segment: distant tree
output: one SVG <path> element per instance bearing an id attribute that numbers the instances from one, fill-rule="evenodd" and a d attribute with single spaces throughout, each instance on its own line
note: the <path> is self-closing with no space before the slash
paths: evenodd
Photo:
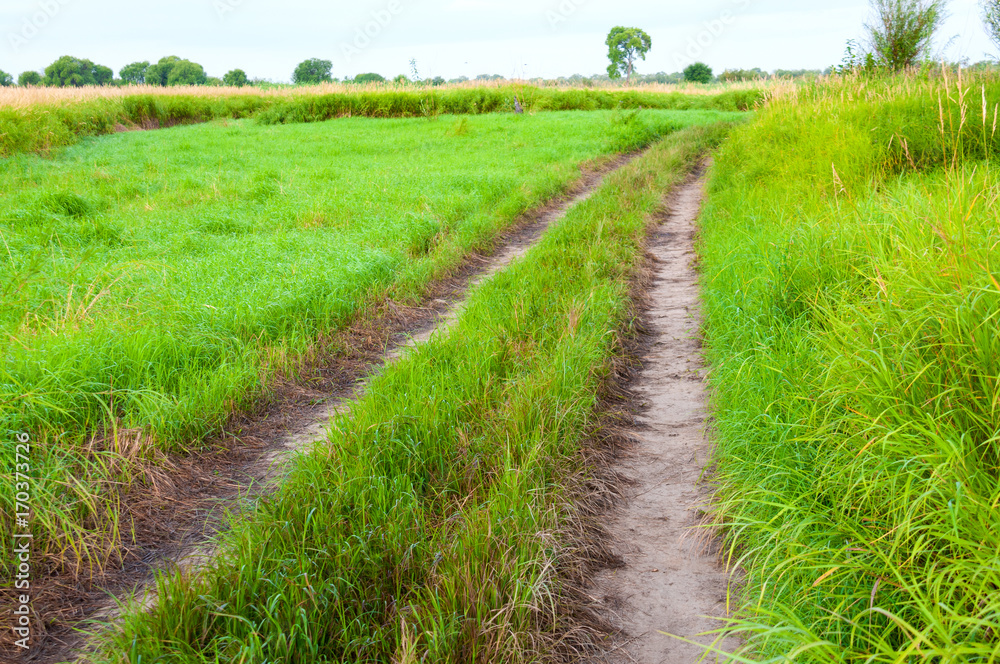
<path id="1" fill-rule="evenodd" d="M 435 76 L 434 78 L 430 79 L 430 85 L 435 86 L 445 85 L 446 81 L 443 77 L 439 76 Z"/>
<path id="2" fill-rule="evenodd" d="M 311 58 L 300 63 L 293 72 L 292 79 L 293 83 L 300 84 L 317 84 L 325 82 L 332 82 L 332 62 L 328 60 L 324 60 L 316 58 Z"/>
<path id="3" fill-rule="evenodd" d="M 235 87 L 243 87 L 249 84 L 249 79 L 246 73 L 240 69 L 235 69 L 226 73 L 223 77 L 222 81 L 226 86 Z"/>
<path id="4" fill-rule="evenodd" d="M 477 76 L 475 80 L 482 81 L 492 81 L 505 80 L 504 76 L 497 74 L 490 75 L 486 74 L 482 74 Z"/>
<path id="5" fill-rule="evenodd" d="M 696 62 L 685 68 L 683 72 L 685 81 L 689 82 L 704 83 L 710 83 L 713 78 L 713 71 L 707 64 L 700 62 Z"/>
<path id="6" fill-rule="evenodd" d="M 668 74 L 662 71 L 657 73 L 643 76 L 638 76 L 637 80 L 648 83 L 669 84 L 677 84 L 683 82 L 683 74 L 679 72 Z"/>
<path id="7" fill-rule="evenodd" d="M 119 71 L 119 75 L 125 84 L 131 84 L 140 85 L 146 82 L 146 73 L 150 66 L 150 64 L 147 60 L 142 62 L 135 62 L 127 65 Z"/>
<path id="8" fill-rule="evenodd" d="M 1000 0 L 981 0 L 981 6 L 983 13 L 983 18 L 987 32 L 997 47 L 1000 48 Z"/>
<path id="9" fill-rule="evenodd" d="M 896 71 L 915 65 L 921 58 L 929 54 L 933 36 L 946 18 L 945 8 L 949 0 L 870 0 L 874 16 L 871 23 L 865 25 L 872 54 L 877 64 L 891 70 Z"/>
<path id="10" fill-rule="evenodd" d="M 781 78 L 806 79 L 813 79 L 824 75 L 824 71 L 817 69 L 813 70 L 809 69 L 802 69 L 794 70 L 778 69 L 774 71 L 774 76 Z"/>
<path id="11" fill-rule="evenodd" d="M 605 42 L 609 49 L 608 54 L 610 63 L 607 69 L 608 74 L 611 79 L 618 79 L 624 74 L 630 82 L 634 68 L 634 63 L 637 58 L 644 60 L 647 52 L 651 49 L 651 39 L 648 34 L 640 29 L 616 26 L 610 32 Z"/>
<path id="12" fill-rule="evenodd" d="M 167 56 L 162 58 L 154 65 L 149 66 L 145 72 L 145 82 L 150 85 L 164 87 L 168 85 L 169 76 L 175 65 L 182 60 L 177 56 Z"/>
<path id="13" fill-rule="evenodd" d="M 18 78 L 18 83 L 21 87 L 38 86 L 42 85 L 42 76 L 36 71 L 25 71 L 20 74 Z"/>
<path id="14" fill-rule="evenodd" d="M 58 87 L 79 87 L 87 85 L 104 85 L 110 83 L 113 77 L 112 69 L 94 63 L 86 59 L 80 59 L 70 56 L 63 56 L 45 69 L 44 85 Z"/>
<path id="15" fill-rule="evenodd" d="M 216 77 L 207 77 L 205 85 L 213 87 L 222 87 L 226 85 L 223 79 Z"/>
<path id="16" fill-rule="evenodd" d="M 96 85 L 108 85 L 112 83 L 114 77 L 114 73 L 112 69 L 108 67 L 100 65 L 93 65 L 92 69 L 94 80 Z"/>
<path id="17" fill-rule="evenodd" d="M 168 76 L 167 83 L 168 86 L 196 85 L 205 85 L 208 78 L 202 65 L 186 60 L 180 60 L 174 64 Z"/>
<path id="18" fill-rule="evenodd" d="M 750 81 L 762 79 L 767 77 L 766 73 L 758 68 L 749 70 L 737 69 L 732 70 L 728 69 L 718 76 L 718 80 L 723 82 Z"/>
<path id="19" fill-rule="evenodd" d="M 9 87 L 14 85 L 14 80 L 12 76 L 6 72 L 0 70 L 0 87 Z"/>
<path id="20" fill-rule="evenodd" d="M 409 78 L 404 74 L 400 74 L 393 79 L 393 82 L 400 85 L 404 85 L 411 82 Z"/>
<path id="21" fill-rule="evenodd" d="M 354 83 L 362 84 L 367 83 L 381 83 L 387 81 L 384 77 L 376 73 L 365 73 L 359 74 L 354 78 Z"/>

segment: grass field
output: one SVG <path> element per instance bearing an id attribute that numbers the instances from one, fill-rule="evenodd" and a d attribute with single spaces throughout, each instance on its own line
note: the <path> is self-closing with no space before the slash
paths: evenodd
<path id="1" fill-rule="evenodd" d="M 30 431 L 37 444 L 36 562 L 43 569 L 88 573 L 119 560 L 117 542 L 128 537 L 129 524 L 119 522 L 120 496 L 166 453 L 186 453 L 220 430 L 231 415 L 265 399 L 275 378 L 295 380 L 299 367 L 334 332 L 387 297 L 414 303 L 430 280 L 450 274 L 470 251 L 483 249 L 522 212 L 560 193 L 581 176 L 579 166 L 639 147 L 682 126 L 719 120 L 725 113 L 642 112 L 554 112 L 532 117 L 508 115 L 377 121 L 361 118 L 277 127 L 229 121 L 91 140 L 48 159 L 23 154 L 0 162 L 0 174 L 7 186 L 0 195 L 1 329 L 8 345 L 0 369 L 0 426 L 9 431 Z M 3 488 L 3 535 L 13 527 L 12 482 Z M 4 440 L 3 463 L 12 464 L 14 444 Z"/>
<path id="2" fill-rule="evenodd" d="M 994 79 L 926 80 L 904 77 L 887 81 L 849 79 L 807 89 L 797 97 L 775 101 L 736 131 L 717 157 L 701 243 L 716 424 L 720 491 L 716 519 L 726 530 L 733 559 L 748 573 L 738 617 L 753 662 L 992 662 L 1000 660 L 1000 383 L 1000 229 L 997 224 L 1000 83 Z"/>
<path id="3" fill-rule="evenodd" d="M 528 255 L 477 289 L 457 326 L 388 368 L 370 387 L 366 396 L 334 424 L 332 435 L 299 460 L 286 485 L 223 538 L 223 556 L 199 577 L 179 575 L 162 578 L 157 609 L 131 616 L 98 660 L 120 662 L 214 662 L 218 661 L 341 662 L 353 661 L 518 662 L 555 660 L 588 643 L 573 620 L 565 583 L 573 578 L 589 547 L 587 517 L 579 501 L 585 481 L 596 481 L 591 459 L 602 454 L 595 429 L 605 383 L 633 320 L 632 282 L 642 261 L 645 231 L 670 187 L 684 178 L 694 161 L 723 137 L 728 127 L 718 124 L 679 131 L 615 175 L 588 201 L 572 209 Z"/>
<path id="4" fill-rule="evenodd" d="M 768 97 L 794 89 L 794 83 L 776 83 L 757 85 L 739 84 L 685 87 L 681 90 L 660 86 L 647 86 L 622 90 L 540 88 L 532 85 L 507 83 L 501 86 L 451 86 L 436 88 L 389 85 L 348 86 L 328 85 L 280 90 L 259 90 L 251 88 L 89 88 L 73 90 L 0 88 L 0 158 L 23 152 L 46 153 L 58 147 L 74 144 L 83 137 L 224 119 L 255 117 L 265 124 L 321 121 L 340 117 L 435 117 L 442 114 L 478 114 L 513 111 L 516 96 L 529 113 L 566 110 L 634 110 L 638 109 L 748 111 Z"/>
<path id="5" fill-rule="evenodd" d="M 326 439 L 296 459 L 286 484 L 242 515 L 222 538 L 222 555 L 201 575 L 160 578 L 160 603 L 152 612 L 130 615 L 95 657 L 98 662 L 547 661 L 594 645 L 572 615 L 583 562 L 597 551 L 583 486 L 599 481 L 601 399 L 634 319 L 632 289 L 647 227 L 669 189 L 706 150 L 717 148 L 698 242 L 713 404 L 715 517 L 730 564 L 746 572 L 731 623 L 745 641 L 740 662 L 1000 662 L 1000 172 L 1000 82 L 984 73 L 955 80 L 949 70 L 929 76 L 831 78 L 779 94 L 740 87 L 715 96 L 516 88 L 536 114 L 507 113 L 514 88 L 324 90 L 325 94 L 113 97 L 0 109 L 0 134 L 10 128 L 0 164 L 0 329 L 8 342 L 0 372 L 0 426 L 38 441 L 35 554 L 46 573 L 95 571 L 120 562 L 119 544 L 129 538 L 118 501 L 164 454 L 187 454 L 221 431 L 232 414 L 266 401 L 276 380 L 294 379 L 329 336 L 387 299 L 413 303 L 527 211 L 567 190 L 588 166 L 663 139 L 557 224 L 527 256 L 475 291 L 457 326 L 386 369 Z M 148 120 L 151 125 L 210 123 L 86 139 Z M 6 483 L 0 538 L 11 534 L 13 497 Z M 0 457 L 10 467 L 15 444 L 3 439 Z M 737 112 L 767 99 L 748 123 Z"/>

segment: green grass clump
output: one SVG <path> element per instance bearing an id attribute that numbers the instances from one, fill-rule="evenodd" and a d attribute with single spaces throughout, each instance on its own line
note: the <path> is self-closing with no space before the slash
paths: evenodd
<path id="1" fill-rule="evenodd" d="M 251 122 L 224 122 L 103 138 L 69 149 L 51 160 L 23 154 L 0 163 L 0 175 L 7 185 L 0 195 L 0 330 L 7 342 L 0 370 L 0 430 L 30 432 L 37 447 L 35 569 L 86 573 L 116 563 L 131 526 L 120 521 L 120 495 L 154 477 L 165 453 L 187 453 L 221 431 L 232 415 L 267 400 L 277 379 L 296 380 L 304 361 L 322 351 L 322 341 L 387 298 L 415 302 L 431 280 L 449 275 L 471 251 L 484 250 L 522 213 L 563 192 L 580 177 L 580 164 L 637 147 L 676 127 L 719 119 L 723 114 L 646 111 L 636 116 L 609 112 L 443 118 L 439 121 L 349 119 L 333 123 L 268 128 Z M 12 532 L 14 511 L 13 481 L 0 490 L 0 536 Z M 4 468 L 13 469 L 14 437 L 5 437 L 0 452 Z"/>
<path id="2" fill-rule="evenodd" d="M 302 96 L 279 102 L 256 117 L 263 124 L 311 122 L 360 115 L 374 117 L 396 117 L 433 116 L 440 113 L 453 114 L 475 114 L 499 112 L 513 112 L 515 95 L 519 98 L 527 111 L 595 110 L 635 109 L 746 111 L 751 110 L 766 98 L 764 90 L 733 90 L 713 95 L 692 95 L 633 91 L 619 92 L 596 90 L 563 90 L 518 86 L 512 87 L 408 91 L 379 91 Z"/>
<path id="3" fill-rule="evenodd" d="M 349 413 L 336 418 L 331 436 L 298 460 L 286 483 L 223 538 L 223 555 L 199 576 L 172 575 L 161 578 L 156 609 L 130 616 L 98 661 L 163 662 L 263 661 L 276 662 L 516 662 L 545 660 L 558 654 L 557 637 L 573 626 L 560 608 L 560 574 L 576 566 L 578 544 L 566 536 L 578 514 L 569 492 L 588 475 L 580 451 L 595 423 L 602 386 L 631 319 L 630 284 L 642 259 L 646 224 L 661 206 L 663 193 L 682 178 L 698 155 L 721 138 L 727 128 L 718 125 L 679 132 L 612 177 L 590 200 L 572 209 L 527 256 L 475 290 L 457 326 L 386 369 Z"/>
<path id="4" fill-rule="evenodd" d="M 717 518 L 727 532 L 732 553 L 747 573 L 737 626 L 747 638 L 747 655 L 757 662 L 991 662 L 1000 659 L 1000 258 L 1000 237 L 994 205 L 1000 189 L 994 121 L 1000 86 L 990 80 L 920 82 L 906 78 L 880 82 L 849 80 L 806 91 L 801 98 L 775 102 L 738 130 L 716 160 L 701 241 L 716 422 L 720 489 Z"/>
<path id="5" fill-rule="evenodd" d="M 215 119 L 239 119 L 251 116 L 274 103 L 275 98 L 249 94 L 245 95 L 204 96 L 192 95 L 135 95 L 116 98 L 97 98 L 74 103 L 31 105 L 21 108 L 0 108 L 0 158 L 28 152 L 48 152 L 52 149 L 75 144 L 82 138 L 109 134 L 129 129 L 148 129 L 203 122 Z"/>

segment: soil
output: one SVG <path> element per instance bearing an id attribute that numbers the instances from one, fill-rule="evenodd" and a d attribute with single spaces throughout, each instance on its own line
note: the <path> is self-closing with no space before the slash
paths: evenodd
<path id="1" fill-rule="evenodd" d="M 645 327 L 648 338 L 641 356 L 642 368 L 630 387 L 639 410 L 632 433 L 637 442 L 618 468 L 628 479 L 624 502 L 604 524 L 612 539 L 611 546 L 624 560 L 624 566 L 599 572 L 593 592 L 605 614 L 619 630 L 619 640 L 609 659 L 644 664 L 692 664 L 699 661 L 729 661 L 681 638 L 712 645 L 714 637 L 697 635 L 720 627 L 727 610 L 727 591 L 735 580 L 720 561 L 719 542 L 709 529 L 701 528 L 712 488 L 703 480 L 712 449 L 706 433 L 705 369 L 701 353 L 699 293 L 693 245 L 705 178 L 700 170 L 672 198 L 669 215 L 650 237 L 648 249 L 652 256 L 652 284 L 646 295 Z M 731 653 L 738 644 L 728 641 L 715 646 Z"/>
<path id="2" fill-rule="evenodd" d="M 225 527 L 227 515 L 252 508 L 256 500 L 272 491 L 287 470 L 292 455 L 325 435 L 328 420 L 362 394 L 370 376 L 434 333 L 450 326 L 457 318 L 470 289 L 527 252 L 550 225 L 596 189 L 608 173 L 622 167 L 637 155 L 628 155 L 587 168 L 583 178 L 569 194 L 524 216 L 509 233 L 498 239 L 492 256 L 472 254 L 455 274 L 430 285 L 425 301 L 413 308 L 389 301 L 379 303 L 345 330 L 318 343 L 318 350 L 297 380 L 281 380 L 271 387 L 271 397 L 255 411 L 234 416 L 222 436 L 206 445 L 202 453 L 165 460 L 160 469 L 150 471 L 148 481 L 125 496 L 123 512 L 135 535 L 120 566 L 104 570 L 101 575 L 87 581 L 65 575 L 52 575 L 33 584 L 36 619 L 33 632 L 39 636 L 25 655 L 0 642 L 0 661 L 49 663 L 74 660 L 87 652 L 92 641 L 88 633 L 98 633 L 118 618 L 121 602 L 154 606 L 153 579 L 159 571 L 176 567 L 194 571 L 213 557 L 215 536 Z"/>

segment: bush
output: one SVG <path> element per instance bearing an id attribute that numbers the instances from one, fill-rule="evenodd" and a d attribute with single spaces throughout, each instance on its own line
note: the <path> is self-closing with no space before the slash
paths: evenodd
<path id="1" fill-rule="evenodd" d="M 243 87 L 249 84 L 249 80 L 247 75 L 242 69 L 234 69 L 225 74 L 222 80 L 225 85 L 233 87 Z"/>
<path id="2" fill-rule="evenodd" d="M 328 60 L 323 60 L 316 58 L 311 58 L 300 63 L 294 71 L 292 77 L 293 83 L 301 85 L 316 84 L 327 82 L 332 82 L 332 62 Z"/>
<path id="3" fill-rule="evenodd" d="M 354 83 L 362 84 L 367 83 L 379 83 L 387 81 L 384 77 L 376 73 L 365 73 L 359 74 L 354 78 Z"/>
<path id="4" fill-rule="evenodd" d="M 207 76 L 203 67 L 199 64 L 186 60 L 182 60 L 175 63 L 168 76 L 167 81 L 167 86 L 192 85 L 203 85 L 207 83 Z"/>
<path id="5" fill-rule="evenodd" d="M 146 83 L 146 73 L 150 66 L 150 64 L 147 60 L 142 62 L 135 62 L 125 66 L 120 70 L 119 74 L 123 83 L 139 85 Z"/>
<path id="6" fill-rule="evenodd" d="M 683 72 L 685 81 L 706 84 L 711 82 L 713 78 L 713 71 L 706 63 L 697 62 L 688 66 Z"/>
<path id="7" fill-rule="evenodd" d="M 42 83 L 42 77 L 37 71 L 26 71 L 21 73 L 18 79 L 18 85 L 23 87 L 34 86 L 40 86 Z"/>
<path id="8" fill-rule="evenodd" d="M 88 85 L 105 85 L 111 82 L 114 73 L 110 68 L 95 64 L 89 60 L 76 58 L 71 56 L 63 56 L 46 68 L 44 83 L 49 86 L 60 87 L 80 87 Z"/>
<path id="9" fill-rule="evenodd" d="M 155 65 L 149 66 L 145 72 L 145 82 L 150 85 L 159 86 L 196 85 L 205 85 L 208 78 L 202 65 L 176 56 L 168 56 L 163 58 Z"/>
<path id="10" fill-rule="evenodd" d="M 8 87 L 13 85 L 13 77 L 6 72 L 0 69 L 0 87 Z"/>
<path id="11" fill-rule="evenodd" d="M 915 65 L 920 58 L 929 54 L 932 37 L 945 19 L 944 6 L 947 0 L 872 0 L 872 8 L 875 14 L 874 22 L 865 26 L 869 35 L 871 51 L 878 63 L 886 68 L 896 71 Z"/>

